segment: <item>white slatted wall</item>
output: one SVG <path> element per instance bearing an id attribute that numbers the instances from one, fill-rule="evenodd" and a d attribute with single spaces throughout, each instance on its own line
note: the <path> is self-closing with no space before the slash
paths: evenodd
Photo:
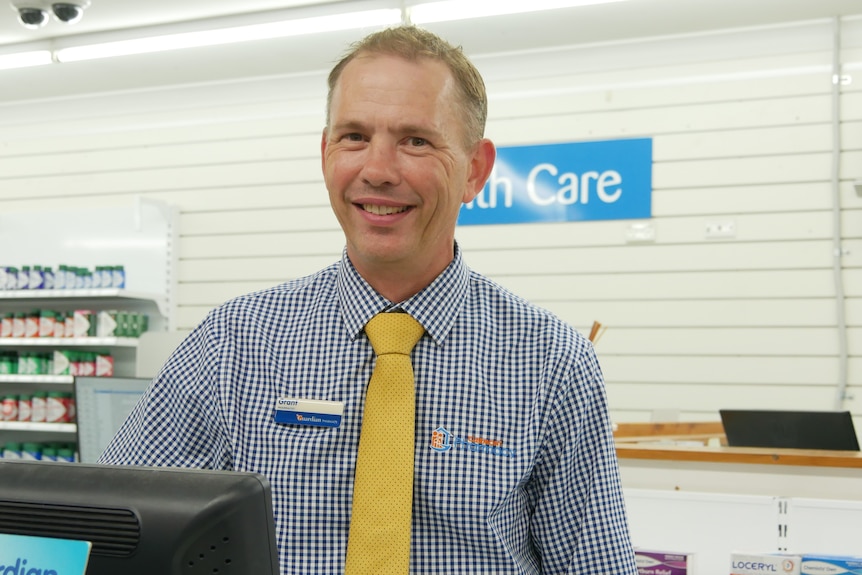
<path id="1" fill-rule="evenodd" d="M 473 55 L 486 77 L 491 100 L 488 133 L 500 146 L 628 137 L 654 137 L 653 244 L 626 243 L 627 221 L 464 227 L 457 232 L 471 266 L 554 312 L 585 332 L 596 319 L 609 327 L 596 346 L 607 378 L 613 417 L 619 421 L 647 421 L 655 409 L 678 409 L 683 420 L 715 419 L 720 407 L 832 408 L 840 376 L 839 337 L 833 276 L 831 172 L 832 147 L 832 22 L 820 21 L 787 26 L 514 54 Z M 189 329 L 211 308 L 229 297 L 314 271 L 339 257 L 344 239 L 328 206 L 319 166 L 325 71 L 316 74 L 75 98 L 65 102 L 39 102 L 0 106 L 0 208 L 3 212 L 129 204 L 136 194 L 165 200 L 179 207 L 181 232 L 177 324 Z M 856 81 L 841 89 L 841 216 L 851 399 L 845 401 L 862 429 L 862 199 L 853 191 L 852 180 L 862 178 L 862 16 L 842 20 L 842 70 Z M 733 221 L 735 238 L 706 239 L 706 223 Z M 1 246 L 0 260 L 15 265 L 14 246 Z"/>

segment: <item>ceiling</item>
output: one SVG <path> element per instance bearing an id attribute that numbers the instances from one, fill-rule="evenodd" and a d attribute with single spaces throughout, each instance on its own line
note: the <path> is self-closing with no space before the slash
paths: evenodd
<path id="1" fill-rule="evenodd" d="M 629 0 L 621 2 L 427 25 L 453 43 L 462 45 L 469 55 L 638 38 L 862 14 L 862 0 Z M 285 74 L 328 69 L 348 43 L 363 34 L 355 30 L 146 55 L 0 71 L 0 102 L 52 98 L 80 93 L 273 74 Z M 405 0 L 92 0 L 81 21 L 71 26 L 53 20 L 39 30 L 28 30 L 20 26 L 10 0 L 0 0 L 8 8 L 0 11 L 0 52 L 14 51 L 31 43 L 54 39 L 78 41 L 88 36 L 98 35 L 114 37 L 144 33 L 146 27 L 205 27 L 208 19 L 226 25 L 271 19 L 283 19 L 378 7 L 398 8 Z M 50 0 L 32 0 L 37 6 Z M 11 0 L 21 5 L 30 0 Z"/>

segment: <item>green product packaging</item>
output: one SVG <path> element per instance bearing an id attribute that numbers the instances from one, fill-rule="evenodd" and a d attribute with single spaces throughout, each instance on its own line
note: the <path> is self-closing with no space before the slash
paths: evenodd
<path id="1" fill-rule="evenodd" d="M 74 462 L 75 460 L 74 449 L 67 447 L 62 447 L 57 450 L 57 461 L 64 462 Z"/>
<path id="2" fill-rule="evenodd" d="M 21 458 L 27 460 L 41 460 L 41 446 L 37 443 L 31 443 L 29 442 L 22 445 L 22 449 Z"/>
<path id="3" fill-rule="evenodd" d="M 17 442 L 7 442 L 3 448 L 2 457 L 6 459 L 21 459 L 22 448 L 21 444 Z"/>

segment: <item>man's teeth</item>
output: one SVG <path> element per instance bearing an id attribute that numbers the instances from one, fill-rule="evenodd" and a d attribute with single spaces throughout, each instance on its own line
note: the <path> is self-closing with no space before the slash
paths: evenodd
<path id="1" fill-rule="evenodd" d="M 400 207 L 386 206 L 367 204 L 363 204 L 363 210 L 376 215 L 389 215 L 398 213 L 406 211 L 409 208 L 405 207 Z"/>

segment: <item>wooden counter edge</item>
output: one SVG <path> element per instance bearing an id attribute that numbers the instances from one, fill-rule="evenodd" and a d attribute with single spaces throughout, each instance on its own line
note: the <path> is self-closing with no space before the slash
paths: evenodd
<path id="1" fill-rule="evenodd" d="M 862 468 L 862 453 L 851 451 L 834 451 L 787 449 L 700 446 L 618 441 L 616 445 L 617 459 L 662 460 L 749 464 L 784 465 L 818 467 Z"/>

